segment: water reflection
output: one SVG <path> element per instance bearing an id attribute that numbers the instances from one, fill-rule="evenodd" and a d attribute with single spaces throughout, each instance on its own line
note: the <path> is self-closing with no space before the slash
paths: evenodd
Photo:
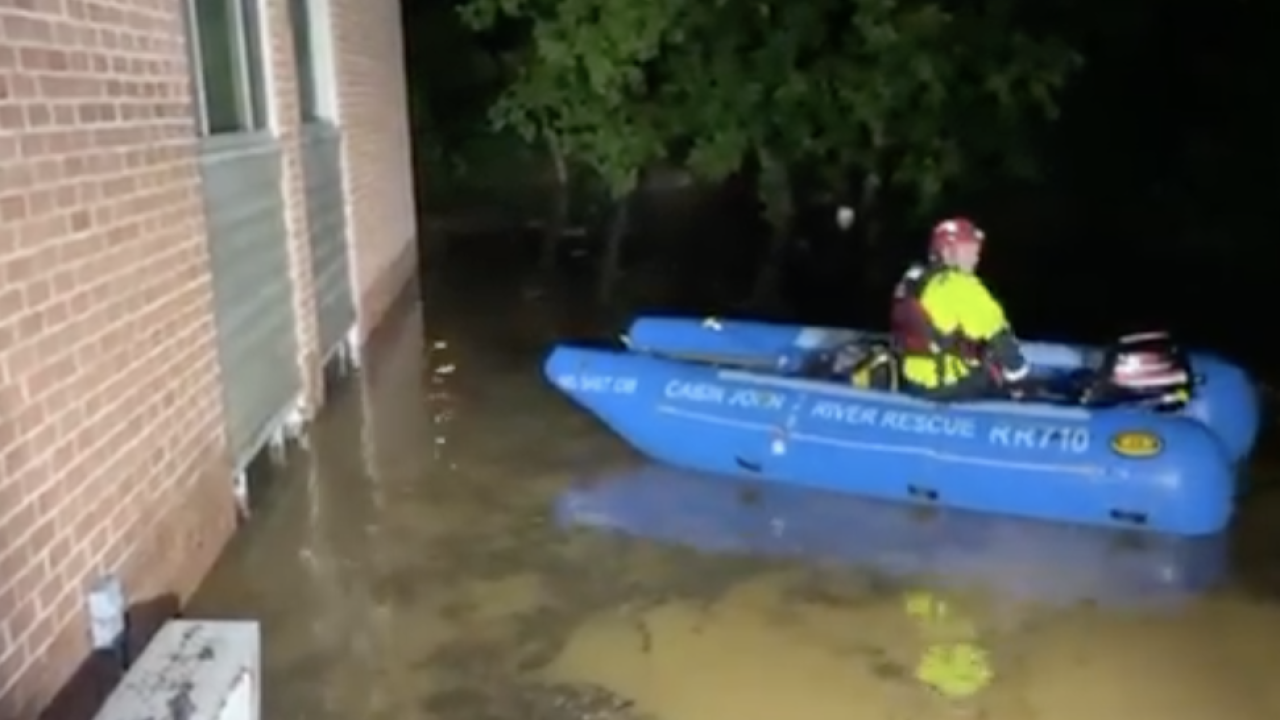
<path id="1" fill-rule="evenodd" d="M 597 720 L 737 720 L 897 718 L 912 720 L 980 715 L 995 720 L 1130 720 L 1139 716 L 1201 720 L 1213 714 L 1248 720 L 1280 718 L 1280 688 L 1270 678 L 1280 659 L 1280 610 L 1229 589 L 1212 589 L 1222 569 L 1220 543 L 1132 545 L 1111 535 L 944 514 L 926 522 L 899 509 L 775 489 L 736 491 L 727 484 L 638 466 L 627 449 L 541 384 L 531 335 L 512 343 L 504 325 L 528 318 L 518 303 L 444 293 L 384 337 L 360 379 L 339 391 L 303 450 L 282 469 L 255 520 L 240 534 L 193 604 L 191 614 L 259 617 L 265 625 L 266 712 L 272 719 Z M 981 650 L 989 682 L 958 652 L 946 656 L 943 671 L 921 669 L 932 647 L 964 646 Z"/>
<path id="2" fill-rule="evenodd" d="M 714 478 L 652 465 L 591 478 L 558 498 L 557 517 L 561 524 L 613 529 L 637 536 L 685 544 L 702 550 L 800 558 L 806 562 L 835 563 L 905 581 L 926 581 L 951 587 L 980 588 L 1009 602 L 1067 606 L 1093 602 L 1105 608 L 1173 608 L 1220 583 L 1227 567 L 1226 537 L 1186 539 L 1035 522 L 956 511 L 936 512 L 786 486 L 751 485 L 729 478 Z"/>
<path id="3" fill-rule="evenodd" d="M 980 713 L 1001 697 L 996 682 L 1019 655 L 1018 644 L 1063 614 L 1088 603 L 1091 610 L 1172 610 L 1185 605 L 1221 580 L 1226 558 L 1225 539 L 1134 538 L 1117 533 L 954 512 L 923 516 L 909 508 L 799 489 L 760 487 L 648 465 L 595 478 L 561 495 L 556 516 L 565 526 L 583 526 L 680 544 L 706 552 L 800 561 L 806 569 L 783 567 L 736 587 L 711 610 L 677 603 L 625 621 L 605 619 L 579 629 L 553 671 L 566 677 L 589 678 L 630 697 L 646 698 L 661 716 L 694 718 L 728 713 L 711 705 L 697 669 L 705 663 L 716 668 L 717 682 L 762 689 L 760 697 L 733 699 L 737 716 L 766 717 L 803 703 L 806 715 L 841 717 L 852 702 L 866 706 L 872 697 L 886 717 L 909 708 L 917 714 L 938 706 Z M 779 697 L 778 687 L 801 694 Z M 825 706 L 813 708 L 814 698 L 826 698 Z"/>

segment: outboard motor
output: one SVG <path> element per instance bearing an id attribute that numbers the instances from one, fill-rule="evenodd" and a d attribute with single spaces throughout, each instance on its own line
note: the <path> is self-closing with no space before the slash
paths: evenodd
<path id="1" fill-rule="evenodd" d="M 1195 386 L 1195 377 L 1187 354 L 1167 332 L 1149 332 L 1123 336 L 1105 353 L 1093 386 L 1087 394 L 1086 403 L 1094 405 L 1134 404 L 1169 412 L 1180 410 L 1191 400 Z"/>

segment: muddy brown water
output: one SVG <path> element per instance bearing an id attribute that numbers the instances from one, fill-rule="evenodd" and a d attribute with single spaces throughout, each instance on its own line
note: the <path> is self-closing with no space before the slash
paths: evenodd
<path id="1" fill-rule="evenodd" d="M 554 325 L 528 293 L 456 293 L 445 288 L 431 294 L 383 343 L 367 371 L 344 387 L 311 433 L 310 444 L 275 472 L 253 521 L 241 532 L 191 605 L 191 616 L 256 617 L 264 624 L 265 717 L 275 720 L 859 720 L 983 717 L 992 720 L 1211 720 L 1272 720 L 1280 716 L 1280 607 L 1263 593 L 1235 582 L 1159 612 L 1087 602 L 1054 607 L 1007 603 L 991 588 L 949 589 L 923 578 L 886 581 L 873 569 L 705 552 L 598 531 L 560 529 L 550 508 L 580 476 L 635 466 L 636 460 L 617 440 L 544 386 L 538 370 L 539 335 Z M 922 660 L 956 647 L 981 650 L 989 675 L 953 692 L 921 676 Z M 927 591 L 950 607 L 949 621 L 931 626 L 909 612 L 908 597 Z M 1272 555 L 1265 547 L 1242 553 L 1258 564 Z"/>

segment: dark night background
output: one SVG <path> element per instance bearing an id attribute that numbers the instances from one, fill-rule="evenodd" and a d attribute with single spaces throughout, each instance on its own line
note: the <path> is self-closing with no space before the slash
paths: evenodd
<path id="1" fill-rule="evenodd" d="M 975 163 L 940 199 L 935 210 L 923 217 L 889 194 L 879 208 L 883 249 L 868 254 L 856 233 L 835 232 L 830 194 L 797 188 L 797 209 L 778 293 L 764 303 L 747 301 L 769 235 L 760 214 L 749 167 L 713 188 L 688 186 L 634 211 L 625 246 L 622 278 L 612 296 L 616 313 L 639 307 L 764 314 L 846 325 L 882 325 L 891 284 L 905 263 L 921 256 L 931 220 L 955 214 L 972 217 L 991 238 L 982 270 L 1023 337 L 1103 340 L 1121 331 L 1168 326 L 1192 343 L 1220 350 L 1265 371 L 1280 361 L 1267 316 L 1272 276 L 1280 266 L 1278 253 L 1280 85 L 1272 69 L 1280 52 L 1270 38 L 1280 23 L 1280 6 L 1261 0 L 1232 0 L 1201 4 L 1133 0 L 1023 3 L 1023 22 L 1049 27 L 1084 59 L 1060 95 L 1061 115 L 1032 128 L 1037 177 L 1011 180 Z M 484 114 L 500 83 L 488 59 L 496 50 L 459 25 L 453 7 L 438 1 L 405 4 L 407 55 L 414 115 L 416 166 L 428 263 L 448 263 L 449 254 L 491 255 L 533 269 L 552 202 L 545 186 L 551 170 L 536 152 L 490 132 Z M 589 282 L 607 225 L 588 188 L 575 193 L 573 223 L 582 233 L 567 233 L 559 248 L 554 287 L 571 287 L 573 277 Z"/>

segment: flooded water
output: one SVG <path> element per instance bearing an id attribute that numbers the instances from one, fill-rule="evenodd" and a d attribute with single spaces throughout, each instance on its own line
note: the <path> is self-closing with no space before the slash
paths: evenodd
<path id="1" fill-rule="evenodd" d="M 1202 720 L 1217 716 L 1241 720 L 1280 718 L 1280 606 L 1233 581 L 1215 588 L 1226 563 L 1221 545 L 1123 548 L 1095 534 L 968 519 L 944 531 L 897 511 L 791 494 L 749 491 L 678 475 L 656 480 L 618 441 L 547 388 L 539 375 L 540 341 L 563 327 L 526 294 L 438 289 L 386 335 L 365 374 L 341 390 L 303 449 L 272 477 L 258 509 L 193 603 L 191 615 L 259 618 L 265 627 L 265 715 L 273 720 L 780 720 L 987 718 L 991 720 Z M 858 529 L 857 541 L 831 540 L 840 522 Z M 1246 549 L 1235 556 L 1271 556 Z"/>

